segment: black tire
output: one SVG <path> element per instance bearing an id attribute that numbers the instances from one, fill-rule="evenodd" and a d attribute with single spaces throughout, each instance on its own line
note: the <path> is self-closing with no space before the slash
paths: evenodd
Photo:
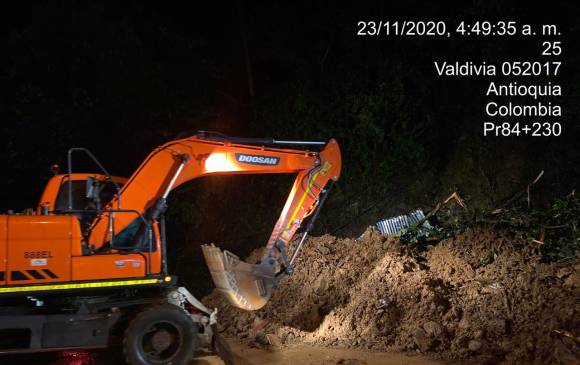
<path id="1" fill-rule="evenodd" d="M 135 316 L 126 329 L 123 342 L 125 355 L 127 363 L 131 365 L 185 365 L 192 359 L 195 353 L 199 349 L 200 343 L 198 335 L 198 327 L 179 307 L 169 304 L 164 304 L 147 308 Z"/>

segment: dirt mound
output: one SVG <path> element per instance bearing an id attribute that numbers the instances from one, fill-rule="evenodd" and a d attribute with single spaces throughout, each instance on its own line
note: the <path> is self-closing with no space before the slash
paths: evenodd
<path id="1" fill-rule="evenodd" d="M 292 343 L 379 350 L 418 351 L 450 359 L 467 359 L 490 363 L 567 364 L 578 363 L 580 354 L 577 341 L 580 331 L 578 292 L 578 267 L 565 267 L 541 263 L 536 247 L 524 241 L 512 238 L 506 233 L 484 230 L 470 230 L 455 238 L 444 241 L 420 254 L 412 252 L 393 238 L 382 237 L 369 230 L 360 240 L 340 239 L 330 236 L 309 239 L 296 264 L 296 273 L 281 282 L 270 302 L 261 311 L 249 312 L 233 308 L 216 292 L 203 300 L 208 306 L 220 308 L 220 323 L 227 334 L 258 343 L 276 345 Z"/>

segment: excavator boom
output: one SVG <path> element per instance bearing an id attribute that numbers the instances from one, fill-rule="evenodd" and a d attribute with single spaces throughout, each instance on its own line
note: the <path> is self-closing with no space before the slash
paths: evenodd
<path id="1" fill-rule="evenodd" d="M 261 308 L 271 296 L 272 291 L 282 274 L 292 273 L 292 264 L 297 252 L 290 258 L 285 248 L 305 218 L 314 213 L 321 204 L 331 183 L 339 178 L 341 167 L 340 149 L 336 141 L 332 139 L 325 143 L 320 152 L 273 147 L 265 145 L 312 144 L 307 142 L 244 139 L 202 134 L 173 141 L 159 147 L 151 153 L 124 185 L 119 194 L 108 203 L 108 207 L 94 222 L 90 230 L 88 240 L 94 249 L 101 250 L 110 247 L 119 247 L 134 241 L 143 221 L 136 218 L 134 212 L 139 212 L 148 220 L 157 220 L 166 208 L 166 199 L 171 190 L 186 182 L 203 176 L 245 174 L 294 173 L 296 178 L 281 214 L 268 240 L 261 262 L 254 265 L 243 262 L 235 255 L 211 245 L 202 247 L 205 258 L 217 288 L 236 306 L 244 309 L 253 310 Z"/>

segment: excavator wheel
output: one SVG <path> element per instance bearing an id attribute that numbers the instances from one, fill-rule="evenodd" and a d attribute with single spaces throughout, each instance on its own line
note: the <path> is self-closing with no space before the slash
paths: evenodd
<path id="1" fill-rule="evenodd" d="M 200 346 L 200 341 L 198 337 L 198 327 L 180 308 L 170 304 L 164 304 L 149 307 L 136 315 L 125 331 L 124 344 L 124 353 L 128 364 L 133 365 L 185 365 L 191 360 Z"/>

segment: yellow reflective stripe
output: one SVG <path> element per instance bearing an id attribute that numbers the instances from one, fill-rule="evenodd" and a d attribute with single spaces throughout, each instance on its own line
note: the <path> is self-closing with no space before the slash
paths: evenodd
<path id="1" fill-rule="evenodd" d="M 0 293 L 20 292 L 37 291 L 62 290 L 93 288 L 100 288 L 133 285 L 142 285 L 159 283 L 160 279 L 140 279 L 138 280 L 115 281 L 93 282 L 84 283 L 64 284 L 42 285 L 0 288 Z"/>
<path id="2" fill-rule="evenodd" d="M 312 186 L 319 172 L 316 172 L 313 176 L 308 185 L 302 196 L 290 219 L 287 224 L 285 231 L 289 230 L 293 223 L 306 197 L 311 189 Z"/>

